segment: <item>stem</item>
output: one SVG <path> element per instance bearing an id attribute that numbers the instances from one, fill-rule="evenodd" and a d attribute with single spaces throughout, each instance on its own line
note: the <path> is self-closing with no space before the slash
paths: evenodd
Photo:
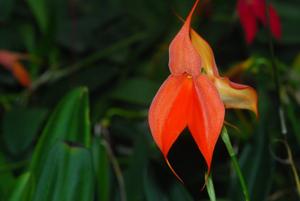
<path id="1" fill-rule="evenodd" d="M 34 82 L 32 85 L 31 91 L 34 91 L 42 85 L 45 84 L 50 81 L 55 81 L 59 79 L 61 79 L 83 68 L 84 67 L 89 66 L 93 63 L 98 61 L 103 58 L 104 58 L 109 55 L 114 53 L 116 51 L 126 47 L 138 41 L 142 40 L 146 37 L 146 33 L 139 33 L 132 35 L 119 41 L 118 41 L 110 46 L 95 53 L 74 64 L 67 68 L 63 68 L 58 70 L 51 70 L 47 71 L 36 80 Z"/>
<path id="2" fill-rule="evenodd" d="M 291 150 L 288 144 L 286 142 L 287 151 L 288 149 L 288 155 L 290 156 L 288 156 L 292 171 L 296 185 L 298 195 L 300 198 L 300 181 L 296 166 L 293 158 Z"/>
<path id="3" fill-rule="evenodd" d="M 300 181 L 298 173 L 293 160 L 292 154 L 287 138 L 287 132 L 288 134 L 286 123 L 283 106 L 280 95 L 280 80 L 278 68 L 274 51 L 274 47 L 272 37 L 270 19 L 270 9 L 269 11 L 270 0 L 266 0 L 266 11 L 265 9 L 267 20 L 267 27 L 269 42 L 269 46 L 271 57 L 271 64 L 273 72 L 275 86 L 276 92 L 276 96 L 278 107 L 278 112 L 280 123 L 280 127 L 281 133 L 283 137 L 283 140 L 282 140 L 285 145 L 287 150 L 288 150 L 288 160 L 291 166 L 292 171 L 295 179 L 297 190 L 298 195 L 300 196 Z"/>
<path id="4" fill-rule="evenodd" d="M 270 1 L 268 0 L 266 0 L 266 4 L 265 9 L 267 20 L 267 24 L 266 28 L 268 33 L 268 41 L 271 60 L 271 64 L 273 75 L 276 93 L 276 99 L 278 106 L 278 112 L 280 123 L 280 127 L 281 133 L 286 139 L 287 132 L 287 128 L 285 119 L 284 112 L 282 105 L 282 102 L 280 96 L 280 80 L 278 68 L 276 61 L 275 53 L 274 48 L 273 40 L 272 38 L 272 34 L 270 22 L 270 14 L 269 9 Z"/>
<path id="5" fill-rule="evenodd" d="M 287 158 L 285 159 L 279 157 L 274 154 L 275 159 L 280 162 L 284 164 L 287 164 L 291 166 L 292 173 L 295 181 L 297 193 L 298 193 L 298 196 L 300 196 L 300 182 L 299 175 L 297 171 L 297 168 L 294 161 L 291 149 L 289 145 L 286 140 L 284 140 L 278 139 L 280 140 L 276 140 L 273 142 L 281 143 L 283 144 L 287 152 Z"/>
<path id="6" fill-rule="evenodd" d="M 108 138 L 109 136 L 108 130 L 105 128 L 103 128 L 103 133 L 102 131 L 103 136 L 103 140 L 102 143 L 106 149 L 107 153 L 113 168 L 119 186 L 120 194 L 120 200 L 123 201 L 127 201 L 126 190 L 124 178 L 119 164 L 115 155 L 114 154 L 109 142 Z"/>
<path id="7" fill-rule="evenodd" d="M 233 166 L 238 177 L 240 182 L 245 199 L 245 201 L 250 201 L 250 198 L 247 186 L 245 180 L 243 176 L 238 162 L 236 156 L 236 154 L 232 146 L 227 130 L 225 126 L 224 126 L 222 130 L 221 137 L 226 147 L 232 162 Z"/>
<path id="8" fill-rule="evenodd" d="M 214 186 L 212 178 L 212 174 L 210 173 L 208 176 L 206 187 L 208 195 L 209 195 L 210 201 L 216 201 L 216 198 Z"/>

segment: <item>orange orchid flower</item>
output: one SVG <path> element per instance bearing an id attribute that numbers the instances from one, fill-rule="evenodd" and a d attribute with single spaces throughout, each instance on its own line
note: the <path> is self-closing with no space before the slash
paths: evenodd
<path id="1" fill-rule="evenodd" d="M 200 151 L 204 157 L 209 171 L 210 169 L 214 148 L 221 131 L 224 122 L 225 108 L 230 108 L 247 109 L 252 111 L 257 115 L 257 95 L 255 90 L 250 87 L 231 82 L 228 78 L 224 78 L 219 75 L 212 50 L 208 43 L 191 28 L 191 21 L 193 13 L 199 1 L 197 0 L 194 5 L 181 29 L 170 44 L 169 51 L 169 66 L 171 74 L 159 89 L 150 107 L 148 118 L 151 132 L 156 143 L 163 154 L 169 166 L 175 175 L 180 179 L 171 166 L 168 161 L 167 155 L 171 147 L 185 128 L 188 128 Z"/>
<path id="2" fill-rule="evenodd" d="M 26 59 L 28 55 L 16 53 L 5 50 L 0 50 L 0 65 L 1 65 L 8 70 L 11 71 L 14 76 L 19 82 L 22 86 L 27 87 L 29 87 L 31 84 L 31 80 L 28 73 L 25 68 L 20 61 L 22 59 Z"/>

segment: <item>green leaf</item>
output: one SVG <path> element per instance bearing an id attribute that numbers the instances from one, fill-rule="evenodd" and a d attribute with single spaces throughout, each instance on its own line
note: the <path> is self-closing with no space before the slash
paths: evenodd
<path id="1" fill-rule="evenodd" d="M 18 178 L 13 192 L 9 200 L 10 201 L 19 201 L 23 198 L 24 192 L 25 188 L 26 190 L 26 185 L 30 177 L 30 173 L 28 172 L 25 173 Z"/>
<path id="2" fill-rule="evenodd" d="M 82 201 L 89 201 L 93 200 L 94 184 L 93 170 L 92 163 L 92 158 L 91 154 L 89 150 L 83 147 L 77 146 L 70 143 L 57 142 L 52 148 L 49 153 L 43 155 L 46 159 L 44 164 L 40 167 L 41 173 L 36 182 L 37 186 L 33 191 L 32 198 L 31 196 L 30 200 L 35 201 L 71 201 L 75 200 Z"/>
<path id="3" fill-rule="evenodd" d="M 100 201 L 110 201 L 110 168 L 109 161 L 106 149 L 104 144 L 102 143 L 101 142 L 101 138 L 97 137 L 93 138 L 92 148 L 94 171 L 96 174 L 96 188 L 97 196 Z"/>
<path id="4" fill-rule="evenodd" d="M 135 143 L 134 152 L 131 156 L 129 160 L 129 165 L 124 175 L 125 177 L 125 183 L 127 195 L 127 200 L 133 201 L 137 201 L 144 200 L 143 186 L 143 182 L 144 172 L 147 166 L 148 160 L 148 151 L 147 142 L 144 136 L 140 135 L 136 139 Z"/>
<path id="5" fill-rule="evenodd" d="M 21 196 L 23 200 L 29 201 L 36 200 L 78 200 L 92 200 L 94 182 L 93 177 L 92 157 L 89 151 L 85 147 L 90 147 L 90 128 L 87 88 L 77 88 L 66 95 L 58 105 L 48 121 L 46 126 L 38 143 L 33 155 L 33 159 L 30 168 L 30 177 L 26 183 L 26 188 L 23 195 Z M 63 141 L 67 141 L 69 145 L 62 143 Z"/>
<path id="6" fill-rule="evenodd" d="M 32 170 L 34 175 L 36 174 L 35 170 L 44 163 L 44 159 L 43 155 L 48 152 L 53 145 L 58 141 L 70 141 L 74 143 L 78 143 L 86 147 L 90 147 L 90 126 L 89 113 L 88 92 L 86 88 L 82 87 L 73 90 L 66 95 L 61 101 L 56 108 L 50 117 L 45 127 L 39 140 L 36 148 L 34 152 L 33 161 L 31 165 Z"/>
<path id="7" fill-rule="evenodd" d="M 124 101 L 131 103 L 145 105 L 151 104 L 150 103 L 154 96 L 159 86 L 158 83 L 156 83 L 147 79 L 143 78 L 133 78 L 129 80 L 117 87 L 112 94 L 112 97 L 119 100 Z"/>
<path id="8" fill-rule="evenodd" d="M 171 199 L 169 200 L 174 201 L 192 201 L 194 200 L 190 194 L 182 184 L 177 181 L 175 181 L 172 186 L 170 190 L 170 195 Z"/>
<path id="9" fill-rule="evenodd" d="M 265 201 L 270 190 L 275 165 L 269 149 L 270 142 L 268 134 L 268 129 L 266 125 L 269 120 L 273 116 L 272 112 L 266 113 L 268 107 L 267 103 L 272 102 L 260 93 L 259 95 L 260 99 L 260 119 L 257 131 L 253 135 L 253 143 L 248 143 L 244 148 L 240 156 L 239 163 L 241 167 L 242 172 L 245 178 L 249 192 L 251 200 L 260 201 Z M 231 189 L 230 194 L 233 201 L 238 201 L 243 200 L 242 188 L 241 189 L 236 176 L 231 178 Z M 272 134 L 276 133 L 276 130 L 274 133 L 274 128 L 269 129 L 273 132 Z"/>
<path id="10" fill-rule="evenodd" d="M 49 20 L 48 15 L 49 17 L 49 11 L 47 3 L 47 0 L 27 0 L 27 1 L 32 12 L 33 13 L 42 32 L 45 33 L 47 30 L 49 26 Z"/>
<path id="11" fill-rule="evenodd" d="M 23 152 L 31 145 L 39 130 L 46 116 L 47 110 L 40 108 L 15 108 L 5 113 L 2 124 L 3 132 L 3 138 L 6 145 L 8 149 L 11 153 L 15 155 L 19 154 Z"/>
<path id="12" fill-rule="evenodd" d="M 144 188 L 145 196 L 147 201 L 155 201 L 159 200 L 162 201 L 166 201 L 168 200 L 166 196 L 166 193 L 168 192 L 163 192 L 160 187 L 158 183 L 155 178 L 155 175 L 151 172 L 149 168 L 146 168 L 144 172 L 144 179 L 143 185 L 144 183 Z"/>
<path id="13" fill-rule="evenodd" d="M 7 167 L 7 161 L 4 155 L 0 152 L 0 201 L 4 201 L 8 199 L 8 196 L 11 192 L 13 190 L 15 179 L 13 175 L 13 172 L 8 168 Z"/>
<path id="14" fill-rule="evenodd" d="M 19 27 L 20 33 L 20 35 L 23 40 L 22 40 L 27 51 L 31 53 L 33 53 L 36 47 L 35 46 L 35 33 L 32 25 L 30 24 L 25 24 Z"/>

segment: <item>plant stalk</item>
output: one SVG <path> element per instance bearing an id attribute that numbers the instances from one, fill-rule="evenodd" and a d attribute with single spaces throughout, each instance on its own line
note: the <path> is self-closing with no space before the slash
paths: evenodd
<path id="1" fill-rule="evenodd" d="M 239 179 L 240 183 L 245 199 L 245 201 L 250 201 L 250 198 L 248 189 L 247 185 L 240 168 L 238 161 L 236 157 L 236 154 L 232 146 L 227 130 L 225 126 L 224 126 L 222 130 L 221 136 L 222 140 L 224 143 L 231 159 L 232 163 L 232 164 Z"/>
<path id="2" fill-rule="evenodd" d="M 208 175 L 207 182 L 206 186 L 207 192 L 209 196 L 210 201 L 216 201 L 216 198 L 214 186 L 212 178 L 212 174 L 211 173 Z"/>

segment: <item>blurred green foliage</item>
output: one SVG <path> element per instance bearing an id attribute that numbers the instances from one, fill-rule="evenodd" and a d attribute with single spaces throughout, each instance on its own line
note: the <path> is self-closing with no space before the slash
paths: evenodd
<path id="1" fill-rule="evenodd" d="M 181 22 L 176 15 L 184 17 L 194 2 L 190 0 L 150 0 L 71 0 L 67 1 L 57 0 L 0 0 L 0 49 L 27 53 L 31 56 L 24 64 L 32 77 L 33 83 L 30 89 L 23 89 L 8 70 L 0 69 L 0 201 L 58 200 L 63 201 L 76 200 L 119 201 L 178 201 L 209 200 L 206 191 L 201 191 L 204 180 L 205 167 L 204 162 L 189 136 L 183 133 L 170 152 L 171 163 L 184 180 L 185 184 L 178 182 L 167 166 L 158 149 L 153 142 L 147 123 L 147 110 L 157 90 L 168 74 L 168 45 L 181 26 Z M 226 111 L 226 121 L 239 128 L 228 127 L 244 173 L 252 200 L 259 201 L 293 201 L 298 200 L 295 177 L 291 170 L 291 166 L 277 157 L 286 158 L 286 150 L 279 144 L 274 143 L 274 139 L 281 139 L 275 89 L 268 45 L 268 35 L 262 25 L 254 43 L 247 47 L 235 9 L 236 0 L 213 0 L 201 7 L 201 12 L 196 13 L 193 27 L 212 45 L 219 69 L 225 75 L 235 64 L 250 58 L 253 64 L 231 79 L 253 86 L 259 92 L 259 119 L 245 111 Z M 300 170 L 300 50 L 300 26 L 300 0 L 273 0 L 273 5 L 278 11 L 282 23 L 283 35 L 281 41 L 275 41 L 275 51 L 280 77 L 280 92 L 288 133 L 286 137 L 293 154 L 295 165 Z M 242 192 L 224 146 L 220 141 L 216 148 L 212 166 L 214 184 L 218 201 L 243 200 Z"/>

